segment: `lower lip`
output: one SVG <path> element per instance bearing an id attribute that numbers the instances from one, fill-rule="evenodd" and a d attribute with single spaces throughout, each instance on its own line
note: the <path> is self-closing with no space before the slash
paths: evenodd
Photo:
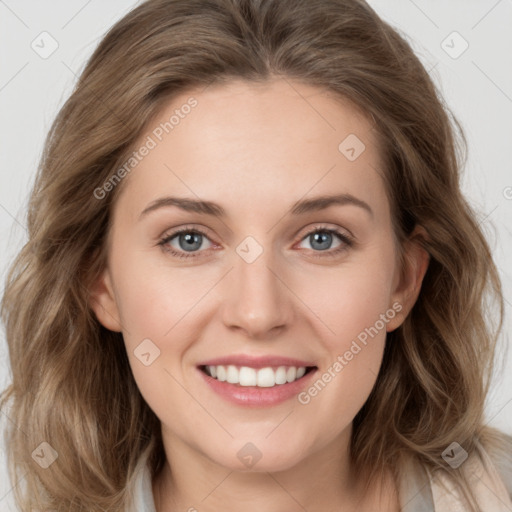
<path id="1" fill-rule="evenodd" d="M 212 378 L 200 369 L 197 369 L 212 390 L 227 400 L 238 405 L 252 407 L 266 407 L 276 405 L 284 402 L 296 396 L 310 383 L 312 376 L 316 373 L 317 369 L 311 370 L 301 378 L 293 382 L 271 387 L 241 386 Z"/>

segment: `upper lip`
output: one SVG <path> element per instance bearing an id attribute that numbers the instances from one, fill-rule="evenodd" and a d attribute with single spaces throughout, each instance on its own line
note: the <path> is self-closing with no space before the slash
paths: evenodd
<path id="1" fill-rule="evenodd" d="M 260 368 L 277 366 L 311 367 L 315 366 L 313 363 L 293 358 L 274 355 L 258 356 L 254 356 L 239 354 L 215 358 L 199 363 L 198 366 L 216 366 L 221 365 L 225 366 L 229 365 L 238 366 L 243 366 L 255 368 Z"/>

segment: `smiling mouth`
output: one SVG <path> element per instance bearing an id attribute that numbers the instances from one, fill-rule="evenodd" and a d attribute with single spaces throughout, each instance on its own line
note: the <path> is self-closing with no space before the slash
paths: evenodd
<path id="1" fill-rule="evenodd" d="M 299 367 L 293 366 L 266 367 L 257 369 L 245 366 L 225 365 L 203 365 L 198 368 L 207 375 L 221 382 L 226 382 L 241 387 L 255 387 L 266 388 L 284 385 L 294 382 L 301 379 L 306 375 L 317 369 L 316 366 Z"/>

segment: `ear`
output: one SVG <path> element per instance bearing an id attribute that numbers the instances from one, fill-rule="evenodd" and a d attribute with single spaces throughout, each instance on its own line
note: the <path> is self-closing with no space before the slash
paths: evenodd
<path id="1" fill-rule="evenodd" d="M 112 331 L 121 332 L 122 329 L 119 312 L 110 274 L 107 267 L 92 285 L 90 291 L 90 305 L 94 312 L 98 320 L 103 326 Z"/>
<path id="2" fill-rule="evenodd" d="M 421 226 L 416 226 L 409 238 L 404 245 L 404 263 L 403 268 L 399 270 L 398 276 L 395 280 L 391 304 L 395 304 L 394 310 L 399 311 L 395 317 L 388 322 L 386 332 L 391 332 L 401 325 L 413 307 L 420 293 L 422 282 L 427 270 L 431 256 L 423 246 L 421 242 L 428 239 L 428 235 L 425 229 Z M 398 303 L 402 307 L 398 310 Z"/>

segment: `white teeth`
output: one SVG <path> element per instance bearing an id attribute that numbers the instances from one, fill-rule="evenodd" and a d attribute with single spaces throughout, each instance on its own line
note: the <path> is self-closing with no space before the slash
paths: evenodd
<path id="1" fill-rule="evenodd" d="M 296 379 L 296 375 L 297 371 L 295 367 L 289 367 L 287 371 L 286 377 L 288 382 L 292 382 Z"/>
<path id="2" fill-rule="evenodd" d="M 242 367 L 239 371 L 238 383 L 243 386 L 256 386 L 258 382 L 258 374 L 256 370 L 252 368 L 246 367 Z"/>
<path id="3" fill-rule="evenodd" d="M 238 383 L 239 379 L 239 373 L 236 367 L 231 365 L 227 367 L 227 375 L 226 382 L 234 384 Z"/>
<path id="4" fill-rule="evenodd" d="M 282 385 L 280 384 L 285 384 L 287 381 L 287 372 L 285 367 L 279 367 L 275 373 L 275 384 Z"/>
<path id="5" fill-rule="evenodd" d="M 222 366 L 213 367 L 214 369 L 215 367 L 216 377 L 219 381 L 226 381 L 226 371 L 224 367 Z M 211 368 L 213 368 L 212 367 L 208 367 Z"/>
<path id="6" fill-rule="evenodd" d="M 257 387 L 272 387 L 276 385 L 275 373 L 272 368 L 268 367 L 269 368 L 263 368 L 258 370 L 257 375 Z"/>
<path id="7" fill-rule="evenodd" d="M 272 387 L 276 385 L 280 385 L 292 382 L 304 376 L 306 372 L 306 367 L 290 367 L 280 366 L 275 370 L 270 367 L 258 369 L 243 366 L 239 368 L 233 365 L 224 366 L 219 365 L 217 366 L 206 366 L 207 373 L 214 378 L 220 381 L 226 381 L 232 384 L 238 384 L 242 386 Z"/>

